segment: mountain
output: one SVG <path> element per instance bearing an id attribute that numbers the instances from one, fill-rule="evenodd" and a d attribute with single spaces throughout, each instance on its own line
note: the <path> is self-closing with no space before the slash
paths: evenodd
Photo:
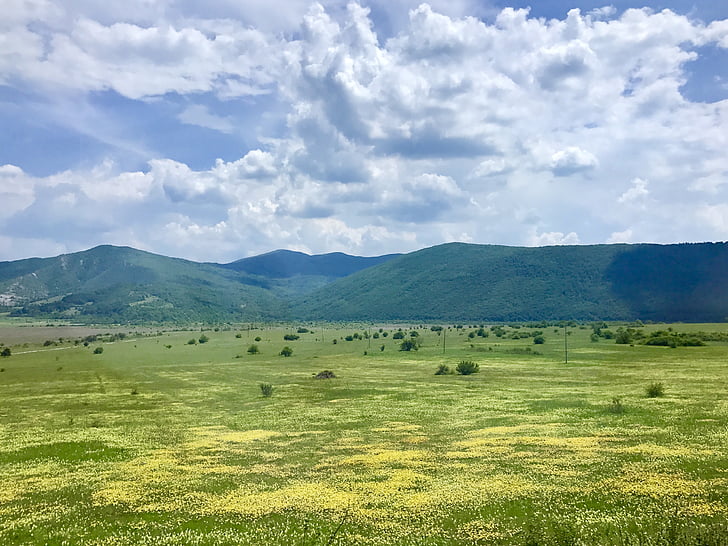
<path id="1" fill-rule="evenodd" d="M 337 253 L 317 256 L 280 250 L 226 264 L 199 263 L 156 255 L 126 247 L 101 246 L 87 251 L 50 258 L 0 262 L 0 305 L 14 315 L 67 318 L 80 322 L 186 322 L 292 320 L 343 320 L 522 321 L 570 319 L 587 320 L 728 321 L 728 243 L 555 246 L 535 248 L 449 243 L 406 254 L 364 258 Z"/>
<path id="2" fill-rule="evenodd" d="M 295 316 L 313 319 L 342 320 L 448 320 L 528 321 L 545 319 L 692 321 L 728 321 L 728 245 L 724 243 L 661 245 L 617 245 L 559 246 L 532 248 L 452 243 L 429 248 L 398 257 L 378 266 L 355 273 L 298 299 L 293 306 Z"/>
<path id="3" fill-rule="evenodd" d="M 87 322 L 191 322 L 221 320 L 273 320 L 286 314 L 287 304 L 270 291 L 245 283 L 245 278 L 236 273 L 217 266 L 161 256 L 125 247 L 101 246 L 90 250 L 46 259 L 31 259 L 0 263 L 0 304 L 14 308 L 13 315 L 60 317 Z"/>
<path id="4" fill-rule="evenodd" d="M 290 296 L 309 292 L 326 285 L 335 280 L 369 267 L 383 263 L 399 255 L 393 254 L 374 257 L 359 257 L 338 252 L 319 255 L 313 255 L 287 250 L 278 250 L 268 253 L 239 260 L 221 266 L 227 269 L 247 274 L 251 282 L 256 282 L 258 285 Z"/>

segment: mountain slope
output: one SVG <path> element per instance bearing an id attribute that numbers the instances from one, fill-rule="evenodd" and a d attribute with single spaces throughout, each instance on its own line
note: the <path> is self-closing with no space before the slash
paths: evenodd
<path id="1" fill-rule="evenodd" d="M 493 320 L 504 321 L 558 319 L 633 319 L 702 321 L 725 320 L 728 316 L 728 246 L 724 243 L 665 245 L 605 245 L 526 248 L 452 243 L 429 248 L 393 259 L 381 265 L 356 273 L 301 298 L 294 304 L 294 315 L 301 317 L 334 320 Z"/>
<path id="2" fill-rule="evenodd" d="M 292 297 L 311 292 L 326 285 L 335 280 L 369 267 L 383 263 L 397 256 L 396 254 L 373 257 L 361 257 L 338 253 L 332 253 L 320 255 L 311 255 L 288 250 L 278 250 L 268 253 L 221 265 L 221 267 L 246 275 L 247 282 L 273 291 L 281 296 Z"/>
<path id="3" fill-rule="evenodd" d="M 278 318 L 286 314 L 286 305 L 272 293 L 261 288 L 244 284 L 245 279 L 236 273 L 216 266 L 160 256 L 126 247 L 101 246 L 87 251 L 44 259 L 33 259 L 0 263 L 0 303 L 7 306 L 19 307 L 13 314 L 24 315 L 59 316 L 83 320 L 123 322 L 144 321 L 196 321 L 253 319 L 266 320 Z"/>

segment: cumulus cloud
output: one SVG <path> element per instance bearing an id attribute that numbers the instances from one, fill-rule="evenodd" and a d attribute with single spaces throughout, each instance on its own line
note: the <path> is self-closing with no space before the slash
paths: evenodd
<path id="1" fill-rule="evenodd" d="M 598 159 L 591 153 L 578 147 L 572 146 L 554 153 L 551 158 L 551 168 L 556 176 L 566 176 L 580 172 L 591 170 L 598 166 Z"/>
<path id="2" fill-rule="evenodd" d="M 373 1 L 366 6 L 332 0 L 311 6 L 306 2 L 249 2 L 167 2 L 130 1 L 126 15 L 116 6 L 105 12 L 94 2 L 75 2 L 72 8 L 50 0 L 12 1 L 9 15 L 0 24 L 0 82 L 21 92 L 66 92 L 66 104 L 101 91 L 116 93 L 132 102 L 164 106 L 178 122 L 210 129 L 241 152 L 207 164 L 145 150 L 146 167 L 126 173 L 111 162 L 77 165 L 47 177 L 31 177 L 15 163 L 0 168 L 0 197 L 6 205 L 0 216 L 4 237 L 54 241 L 61 233 L 82 247 L 99 242 L 137 242 L 139 247 L 204 259 L 231 259 L 281 246 L 320 252 L 339 250 L 371 254 L 406 250 L 454 239 L 511 244 L 568 244 L 628 240 L 700 240 L 726 233 L 720 220 L 726 196 L 728 102 L 696 103 L 682 96 L 688 67 L 703 46 L 728 47 L 728 22 L 716 21 L 706 24 L 668 10 L 628 9 L 620 14 L 611 6 L 552 20 L 531 17 L 528 10 L 506 8 L 486 19 L 471 0 L 430 3 Z M 247 126 L 219 104 L 233 104 L 248 112 L 270 109 Z M 281 11 L 280 23 L 269 15 Z"/>
<path id="3" fill-rule="evenodd" d="M 618 202 L 621 203 L 633 203 L 641 200 L 645 198 L 649 195 L 649 191 L 647 188 L 648 182 L 639 178 L 635 178 L 632 182 L 632 186 L 619 197 Z"/>

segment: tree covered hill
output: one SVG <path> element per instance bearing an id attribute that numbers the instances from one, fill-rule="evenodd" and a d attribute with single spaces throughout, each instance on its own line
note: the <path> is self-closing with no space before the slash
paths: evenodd
<path id="1" fill-rule="evenodd" d="M 241 275 L 217 266 L 161 256 L 125 247 L 101 246 L 90 250 L 46 259 L 32 259 L 0 263 L 0 303 L 12 308 L 14 315 L 59 317 L 88 322 L 188 322 L 218 320 L 273 320 L 287 313 L 287 304 L 270 291 L 247 284 Z"/>
<path id="2" fill-rule="evenodd" d="M 297 320 L 365 320 L 502 321 L 571 319 L 590 320 L 719 321 L 728 320 L 728 243 L 713 243 L 667 245 L 615 245 L 563 246 L 532 248 L 450 243 L 403 255 L 363 258 L 336 253 L 316 257 L 289 251 L 278 251 L 228 264 L 204 264 L 156 255 L 126 247 L 101 246 L 87 251 L 50 258 L 0 262 L 0 307 L 17 316 L 67 318 L 80 322 L 173 322 Z"/>
<path id="3" fill-rule="evenodd" d="M 326 288 L 301 297 L 294 306 L 296 316 L 332 320 L 479 320 L 502 321 L 569 319 L 688 321 L 720 321 L 728 319 L 728 244 L 722 243 L 664 245 L 616 245 L 560 246 L 532 248 L 451 243 L 425 249 L 402 256 L 334 282 Z"/>

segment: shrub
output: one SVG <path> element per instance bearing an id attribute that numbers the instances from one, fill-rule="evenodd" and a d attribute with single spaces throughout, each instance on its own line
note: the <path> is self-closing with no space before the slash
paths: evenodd
<path id="1" fill-rule="evenodd" d="M 5 357 L 10 357 L 12 353 L 11 354 L 11 349 L 8 347 L 4 347 L 0 353 L 0 356 Z"/>
<path id="2" fill-rule="evenodd" d="M 534 344 L 543 344 L 545 343 L 545 339 L 543 335 L 536 335 L 533 340 Z"/>
<path id="3" fill-rule="evenodd" d="M 659 382 L 652 382 L 646 389 L 646 393 L 647 397 L 652 398 L 660 397 L 664 395 L 664 387 L 663 383 Z"/>
<path id="4" fill-rule="evenodd" d="M 451 372 L 450 367 L 445 364 L 440 364 L 437 369 L 435 373 L 435 375 L 449 375 Z"/>
<path id="5" fill-rule="evenodd" d="M 290 347 L 286 346 L 281 350 L 280 355 L 285 357 L 289 357 L 293 354 L 293 350 Z"/>
<path id="6" fill-rule="evenodd" d="M 309 333 L 309 329 L 308 329 L 304 327 L 300 327 L 297 329 L 297 333 Z"/>
<path id="7" fill-rule="evenodd" d="M 460 361 L 456 368 L 456 372 L 462 375 L 468 375 L 479 372 L 479 364 L 472 361 L 466 360 L 462 360 L 464 361 Z"/>
<path id="8" fill-rule="evenodd" d="M 336 378 L 336 376 L 333 371 L 329 370 L 324 370 L 315 375 L 315 379 L 327 379 Z"/>
<path id="9" fill-rule="evenodd" d="M 382 353 L 385 349 L 385 346 L 384 344 L 380 346 L 380 350 Z"/>
<path id="10" fill-rule="evenodd" d="M 133 387 L 131 390 L 130 394 L 133 395 L 138 395 L 139 393 L 138 389 L 137 387 Z"/>
<path id="11" fill-rule="evenodd" d="M 237 333 L 236 335 L 235 333 L 235 338 L 239 339 L 242 338 L 242 334 L 241 333 Z"/>
<path id="12" fill-rule="evenodd" d="M 261 341 L 261 337 L 260 336 L 256 336 L 254 339 L 254 341 L 259 342 Z"/>
<path id="13" fill-rule="evenodd" d="M 387 336 L 388 338 L 388 331 L 387 333 L 386 331 L 382 333 L 382 336 L 386 338 Z"/>
<path id="14" fill-rule="evenodd" d="M 102 354 L 104 350 L 103 347 L 96 347 L 93 352 L 93 354 Z"/>
<path id="15" fill-rule="evenodd" d="M 260 352 L 259 349 L 258 345 L 254 344 L 252 344 L 248 347 L 247 352 L 250 354 L 257 354 Z"/>
<path id="16" fill-rule="evenodd" d="M 625 408 L 622 402 L 620 397 L 615 397 L 611 399 L 611 403 L 607 406 L 607 410 L 611 413 L 616 414 L 621 414 L 625 412 Z"/>
<path id="17" fill-rule="evenodd" d="M 353 335 L 348 335 L 343 338 L 347 341 L 353 341 L 354 338 Z"/>
<path id="18" fill-rule="evenodd" d="M 271 384 L 267 383 L 263 383 L 259 385 L 263 398 L 264 397 L 269 397 L 272 395 L 273 391 L 273 387 Z"/>
<path id="19" fill-rule="evenodd" d="M 411 350 L 417 351 L 418 349 L 418 345 L 416 341 L 411 339 L 409 340 L 405 340 L 401 343 L 399 351 L 413 351 Z"/>
<path id="20" fill-rule="evenodd" d="M 199 341 L 200 344 L 208 343 L 209 339 L 205 334 L 201 335 L 198 341 Z"/>
<path id="21" fill-rule="evenodd" d="M 195 345 L 197 344 L 197 340 L 193 338 L 189 340 L 188 340 L 187 344 L 190 345 Z"/>
<path id="22" fill-rule="evenodd" d="M 393 334 L 393 339 L 402 339 L 404 338 L 404 334 L 402 331 L 398 331 Z"/>
<path id="23" fill-rule="evenodd" d="M 301 337 L 295 334 L 285 334 L 283 337 L 284 340 L 289 341 L 294 341 L 299 339 Z"/>

